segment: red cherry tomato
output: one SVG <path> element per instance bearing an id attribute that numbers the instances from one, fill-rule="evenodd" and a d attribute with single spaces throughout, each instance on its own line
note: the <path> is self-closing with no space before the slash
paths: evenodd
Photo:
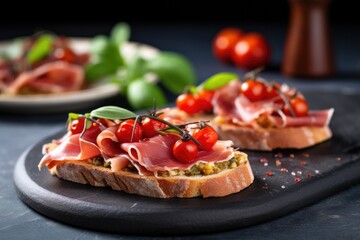
<path id="1" fill-rule="evenodd" d="M 257 33 L 249 33 L 239 39 L 233 49 L 232 56 L 233 61 L 236 66 L 249 70 L 254 69 L 267 64 L 270 58 L 271 53 L 269 45 L 266 40 L 263 36 Z"/>
<path id="2" fill-rule="evenodd" d="M 75 120 L 73 120 L 71 125 L 70 130 L 72 134 L 78 134 L 82 132 L 84 128 L 85 120 L 85 118 L 79 118 Z"/>
<path id="3" fill-rule="evenodd" d="M 193 162 L 196 158 L 198 153 L 198 148 L 196 144 L 191 140 L 187 141 L 184 141 L 180 139 L 174 144 L 173 149 L 173 153 L 177 161 L 184 163 L 189 163 Z"/>
<path id="4" fill-rule="evenodd" d="M 147 118 L 145 118 L 142 122 L 143 133 L 144 137 L 148 138 L 153 137 L 159 135 L 159 134 L 158 130 L 165 128 L 167 125 L 164 123 L 157 121 L 153 119 Z"/>
<path id="5" fill-rule="evenodd" d="M 296 117 L 301 117 L 306 116 L 308 115 L 308 111 L 309 109 L 308 104 L 305 99 L 304 99 L 300 97 L 296 97 L 290 100 L 290 105 Z M 283 109 L 284 113 L 289 116 L 291 116 L 291 113 L 286 104 Z"/>
<path id="6" fill-rule="evenodd" d="M 210 126 L 206 126 L 206 127 L 201 129 L 197 129 L 194 131 L 193 136 L 201 145 L 200 144 L 199 149 L 207 151 L 211 150 L 216 143 L 218 139 L 218 136 L 215 130 Z"/>
<path id="7" fill-rule="evenodd" d="M 254 80 L 249 80 L 242 83 L 241 88 L 241 93 L 243 94 L 252 102 L 263 100 L 266 98 L 267 92 L 267 87 L 264 83 Z"/>
<path id="8" fill-rule="evenodd" d="M 138 123 L 136 123 L 136 126 L 132 141 L 131 142 L 131 138 L 135 122 L 134 120 L 130 119 L 128 120 L 126 120 L 120 124 L 116 132 L 116 134 L 117 138 L 120 143 L 137 142 L 142 139 L 143 135 L 143 131 L 142 126 Z"/>
<path id="9" fill-rule="evenodd" d="M 71 63 L 74 63 L 76 59 L 76 56 L 72 50 L 68 48 L 57 48 L 56 50 L 55 48 L 54 54 L 55 58 L 59 60 L 64 61 Z"/>
<path id="10" fill-rule="evenodd" d="M 215 37 L 213 41 L 213 51 L 216 57 L 220 60 L 227 63 L 231 63 L 232 61 L 232 50 L 234 47 L 239 38 L 243 35 L 243 33 L 240 29 L 234 28 L 226 28 L 219 32 Z"/>
<path id="11" fill-rule="evenodd" d="M 207 112 L 211 112 L 213 109 L 212 100 L 215 93 L 214 91 L 202 90 L 200 90 L 198 94 L 199 102 L 199 107 L 201 111 Z"/>
<path id="12" fill-rule="evenodd" d="M 198 99 L 199 99 L 198 97 L 191 94 L 181 94 L 181 95 L 177 97 L 176 103 L 178 108 L 183 111 L 190 114 L 194 114 L 200 112 L 199 104 Z"/>
<path id="13" fill-rule="evenodd" d="M 83 118 L 79 118 L 73 121 L 71 125 L 70 130 L 72 133 L 73 134 L 77 134 L 82 133 L 83 129 L 84 129 L 85 119 L 85 118 L 81 117 Z M 92 122 L 91 125 L 86 129 L 89 130 L 98 127 L 99 125 L 98 123 Z M 107 126 L 106 120 L 104 119 L 98 119 L 97 121 L 101 122 L 102 123 L 106 126 Z"/>

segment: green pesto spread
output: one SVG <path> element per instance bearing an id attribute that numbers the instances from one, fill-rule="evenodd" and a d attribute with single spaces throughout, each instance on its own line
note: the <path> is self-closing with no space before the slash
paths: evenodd
<path id="1" fill-rule="evenodd" d="M 219 173 L 219 172 L 230 169 L 233 169 L 239 166 L 247 163 L 247 158 L 245 154 L 235 154 L 234 157 L 229 160 L 220 162 L 211 163 L 207 163 L 199 162 L 193 165 L 190 169 L 184 170 L 178 170 L 178 169 L 167 171 L 160 171 L 157 173 L 159 177 L 164 177 L 187 176 L 206 176 Z M 102 157 L 98 156 L 88 160 L 89 163 L 94 165 L 99 166 L 110 168 L 112 163 L 108 162 L 105 162 Z M 136 173 L 138 172 L 136 168 L 132 164 L 128 164 L 122 171 Z"/>

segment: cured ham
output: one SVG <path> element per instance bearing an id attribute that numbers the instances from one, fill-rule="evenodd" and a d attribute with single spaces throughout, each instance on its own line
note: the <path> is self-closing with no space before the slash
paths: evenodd
<path id="1" fill-rule="evenodd" d="M 310 111 L 307 117 L 293 117 L 284 115 L 282 116 L 273 116 L 271 117 L 273 121 L 277 127 L 285 127 L 283 126 L 289 127 L 310 126 L 319 126 L 319 127 L 328 125 L 332 117 L 334 110 L 332 107 L 331 109 L 316 111 Z"/>
<path id="2" fill-rule="evenodd" d="M 330 109 L 318 111 L 309 111 L 309 115 L 302 117 L 293 117 L 285 115 L 281 110 L 282 106 L 278 101 L 281 97 L 276 97 L 259 101 L 252 102 L 240 92 L 241 84 L 239 81 L 234 81 L 217 91 L 213 99 L 214 113 L 217 115 L 222 117 L 227 120 L 240 125 L 248 125 L 252 126 L 256 125 L 256 120 L 261 116 L 267 116 L 270 121 L 277 127 L 288 127 L 311 126 L 328 126 L 334 111 L 334 109 Z M 286 91 L 287 94 L 293 94 L 297 91 L 289 88 L 285 85 L 282 89 L 282 91 Z M 303 97 L 299 92 L 299 96 Z"/>
<path id="3" fill-rule="evenodd" d="M 148 170 L 152 172 L 170 170 L 176 169 L 183 170 L 188 169 L 197 162 L 219 162 L 228 160 L 232 158 L 234 153 L 230 148 L 232 145 L 232 141 L 218 141 L 215 145 L 211 151 L 200 151 L 197 157 L 193 163 L 183 163 L 176 161 L 172 153 L 172 147 L 179 138 L 179 136 L 174 134 L 168 134 L 164 136 L 160 135 L 149 139 L 147 141 L 143 141 L 134 143 L 125 143 L 121 145 L 121 148 L 126 151 L 133 160 L 137 162 Z"/>
<path id="4" fill-rule="evenodd" d="M 83 68 L 77 65 L 71 64 L 62 61 L 58 61 L 45 64 L 37 68 L 22 73 L 16 77 L 14 81 L 5 85 L 5 83 L 2 84 L 2 92 L 9 94 L 17 94 L 23 92 L 23 91 L 33 93 L 56 93 L 73 91 L 78 90 L 81 88 L 84 82 L 84 77 Z"/>
<path id="5" fill-rule="evenodd" d="M 38 167 L 48 166 L 52 161 L 77 160 L 84 160 L 98 156 L 102 156 L 106 162 L 111 162 L 111 167 L 112 171 L 118 171 L 124 168 L 130 163 L 137 169 L 140 175 L 148 175 L 158 171 L 167 171 L 176 169 L 183 170 L 188 169 L 197 162 L 205 162 L 203 163 L 227 161 L 234 156 L 234 151 L 231 149 L 232 141 L 218 141 L 211 151 L 200 151 L 194 162 L 190 163 L 181 163 L 174 158 L 172 151 L 173 146 L 180 137 L 176 134 L 168 134 L 164 136 L 160 135 L 137 142 L 131 143 L 124 143 L 120 144 L 117 139 L 115 133 L 118 126 L 113 126 L 101 131 L 101 127 L 87 130 L 81 138 L 79 134 L 71 135 L 67 134 L 58 145 L 55 149 L 46 154 L 41 160 Z"/>
<path id="6" fill-rule="evenodd" d="M 96 139 L 100 132 L 100 128 L 94 128 L 86 131 L 83 137 L 80 137 L 80 134 L 70 135 L 63 138 L 62 142 L 59 142 L 57 147 L 45 155 L 41 160 L 38 167 L 41 168 L 49 163 L 54 160 L 60 161 L 67 160 L 82 160 L 89 159 L 101 155 L 100 149 L 95 143 Z"/>

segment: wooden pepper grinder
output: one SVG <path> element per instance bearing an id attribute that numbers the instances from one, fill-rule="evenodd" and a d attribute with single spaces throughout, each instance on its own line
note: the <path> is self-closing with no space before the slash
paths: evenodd
<path id="1" fill-rule="evenodd" d="M 328 22 L 328 10 L 330 0 L 289 0 L 290 8 L 290 21 L 284 52 L 282 66 L 282 72 L 287 75 L 297 77 L 324 77 L 332 75 L 335 71 L 333 55 Z"/>

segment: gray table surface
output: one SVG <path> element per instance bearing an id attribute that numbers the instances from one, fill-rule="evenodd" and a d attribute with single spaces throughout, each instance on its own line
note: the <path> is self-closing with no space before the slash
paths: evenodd
<path id="1" fill-rule="evenodd" d="M 15 164 L 22 152 L 41 139 L 62 129 L 66 118 L 66 114 L 40 115 L 36 116 L 7 114 L 0 112 L 0 239 L 133 239 L 154 238 L 143 236 L 131 236 L 98 232 L 76 228 L 54 221 L 35 212 L 22 203 L 17 197 L 13 183 L 13 172 Z M 331 239 L 360 239 L 360 185 L 355 185 L 341 192 L 322 201 L 281 218 L 265 223 L 233 231 L 195 236 L 200 239 L 312 239 L 316 238 Z M 248 31 L 260 31 L 268 38 L 273 48 L 272 63 L 274 67 L 264 72 L 264 77 L 288 83 L 301 89 L 316 88 L 326 90 L 349 91 L 360 92 L 360 27 L 333 26 L 333 40 L 337 63 L 337 74 L 331 78 L 319 80 L 311 79 L 295 79 L 286 77 L 280 74 L 278 66 L 281 64 L 282 48 L 285 38 L 286 26 L 278 25 L 266 25 L 236 24 Z M 211 39 L 218 29 L 225 25 L 202 25 L 198 24 L 174 25 L 138 25 L 133 26 L 133 40 L 153 45 L 163 50 L 175 51 L 180 52 L 189 58 L 195 66 L 199 82 L 203 80 L 212 74 L 222 71 L 233 71 L 243 74 L 241 70 L 229 66 L 225 66 L 216 61 L 211 52 Z M 56 25 L 52 30 L 60 33 L 77 36 L 92 36 L 99 33 L 106 33 L 111 26 L 100 25 L 90 26 L 82 26 L 78 25 L 68 26 Z M 4 39 L 29 34 L 28 29 L 19 26 L 17 30 L 4 28 L 0 30 L 0 39 Z M 171 236 L 171 238 L 181 239 L 190 237 Z"/>

